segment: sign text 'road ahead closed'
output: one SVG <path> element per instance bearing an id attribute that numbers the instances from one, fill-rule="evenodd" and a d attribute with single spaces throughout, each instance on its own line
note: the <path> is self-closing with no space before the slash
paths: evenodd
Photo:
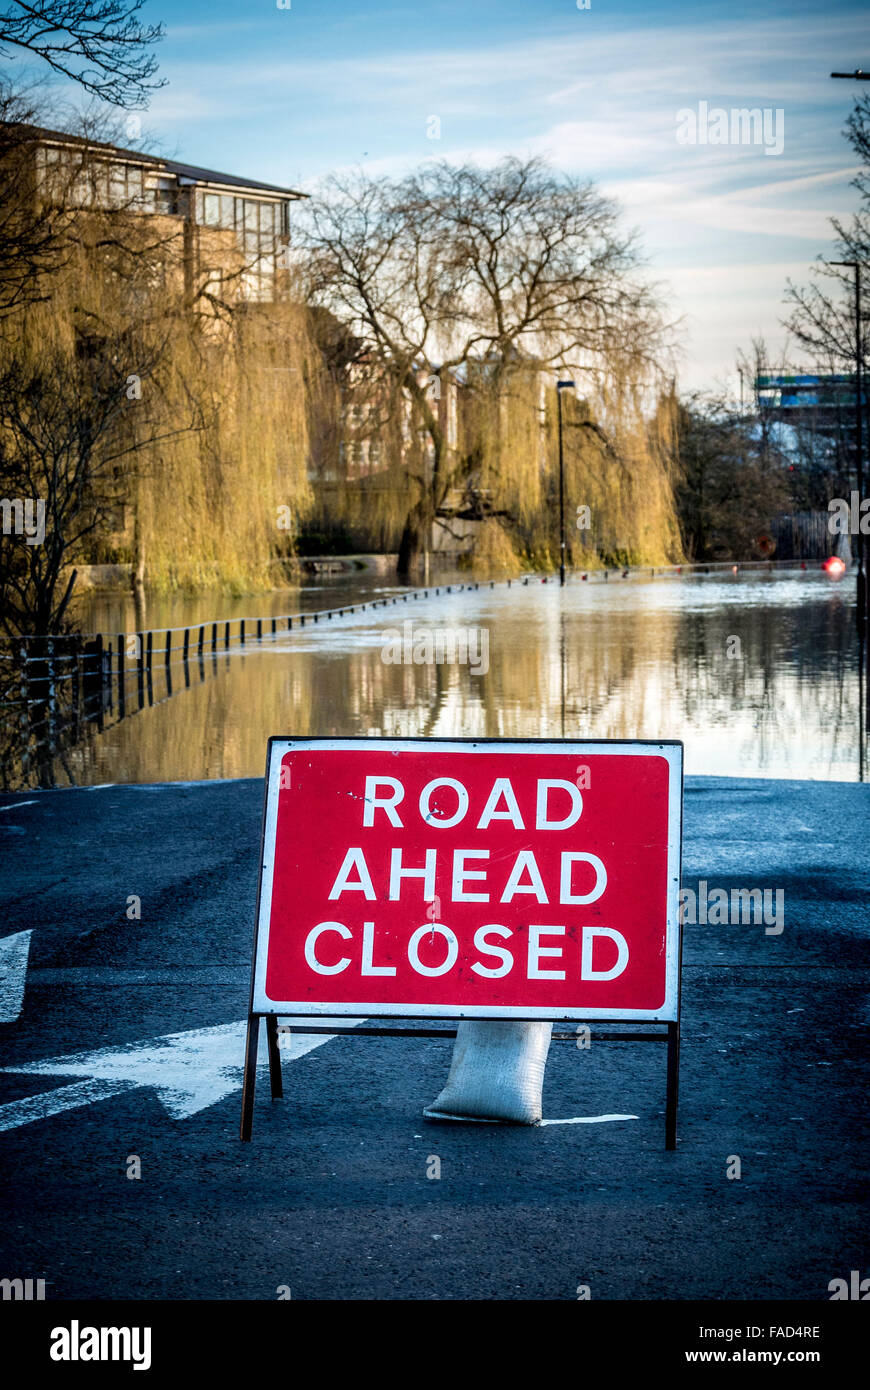
<path id="1" fill-rule="evenodd" d="M 682 754 L 680 744 L 380 740 L 278 739 L 271 741 L 253 1009 L 261 1013 L 528 1018 L 676 1018 L 678 984 L 678 912 Z"/>

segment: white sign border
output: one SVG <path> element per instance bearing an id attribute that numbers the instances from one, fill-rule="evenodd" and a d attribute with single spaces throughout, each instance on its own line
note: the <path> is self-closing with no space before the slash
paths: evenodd
<path id="1" fill-rule="evenodd" d="M 678 1022 L 680 1004 L 681 930 L 679 918 L 683 784 L 683 745 L 681 741 L 552 740 L 544 739 L 446 739 L 302 736 L 269 738 L 267 758 L 265 806 L 250 1009 L 252 1015 L 287 1015 L 316 1019 L 320 1017 L 423 1019 L 499 1019 L 515 1021 L 572 1021 L 598 1019 L 644 1022 Z M 459 755 L 491 750 L 515 756 L 549 753 L 604 756 L 661 756 L 668 762 L 668 891 L 666 941 L 666 990 L 664 1004 L 657 1010 L 607 1009 L 562 1010 L 547 1008 L 502 1007 L 491 1005 L 457 1007 L 439 1004 L 406 1006 L 380 1003 L 352 1002 L 272 1001 L 265 990 L 281 763 L 287 751 L 311 747 L 328 751 L 357 751 L 368 748 L 384 751 L 450 752 Z"/>

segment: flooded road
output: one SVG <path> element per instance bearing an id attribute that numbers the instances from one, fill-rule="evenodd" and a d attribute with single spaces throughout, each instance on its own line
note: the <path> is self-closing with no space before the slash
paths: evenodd
<path id="1" fill-rule="evenodd" d="M 841 780 L 859 779 L 859 689 L 853 579 L 836 582 L 817 571 L 657 577 L 571 576 L 564 590 L 539 578 L 468 589 L 428 596 L 292 629 L 238 646 L 182 661 L 175 652 L 169 675 L 155 656 L 150 694 L 140 695 L 134 659 L 125 673 L 124 718 L 116 698 L 100 733 L 92 725 L 55 765 L 57 785 L 260 777 L 269 735 L 556 736 L 602 738 L 679 738 L 686 743 L 686 773 Z M 404 592 L 371 570 L 260 598 L 233 600 L 215 596 L 154 601 L 147 610 L 147 626 L 200 623 L 320 609 Z M 91 630 L 134 632 L 139 623 L 130 598 L 91 598 L 83 618 Z"/>

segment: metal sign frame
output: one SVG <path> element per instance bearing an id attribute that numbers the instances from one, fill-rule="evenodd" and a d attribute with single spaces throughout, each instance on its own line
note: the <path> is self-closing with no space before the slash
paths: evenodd
<path id="1" fill-rule="evenodd" d="M 279 1016 L 311 1017 L 311 1025 L 280 1029 L 307 1035 L 351 1036 L 456 1037 L 456 1028 L 337 1026 L 317 1020 L 353 1017 L 430 1021 L 467 1019 L 499 1021 L 541 1021 L 633 1025 L 645 1031 L 592 1033 L 592 1041 L 659 1041 L 667 1043 L 667 1074 L 665 1124 L 665 1149 L 676 1149 L 679 1070 L 682 946 L 679 900 L 681 877 L 683 787 L 683 743 L 678 740 L 659 740 L 438 738 L 350 736 L 335 738 L 326 736 L 272 737 L 268 740 L 263 815 L 244 1068 L 240 1139 L 251 1140 L 261 1019 L 266 1022 L 271 1098 L 283 1097 L 278 1024 Z M 668 826 L 668 895 L 666 999 L 656 1011 L 587 1009 L 583 1011 L 511 1008 L 460 1010 L 444 1005 L 418 1005 L 412 1009 L 386 1004 L 319 1004 L 308 1001 L 272 1001 L 264 992 L 281 759 L 292 748 L 313 747 L 336 751 L 357 749 L 364 746 L 391 751 L 442 751 L 468 754 L 481 747 L 519 755 L 549 751 L 622 755 L 648 755 L 666 750 L 669 767 Z M 576 1041 L 576 1033 L 553 1032 L 553 1041 Z M 664 1024 L 666 1030 L 646 1031 L 653 1024 Z"/>

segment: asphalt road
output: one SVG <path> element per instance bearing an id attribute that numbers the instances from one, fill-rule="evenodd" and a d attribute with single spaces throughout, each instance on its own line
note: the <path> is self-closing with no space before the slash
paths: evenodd
<path id="1" fill-rule="evenodd" d="M 524 1128 L 432 1124 L 420 1115 L 445 1079 L 451 1047 L 445 1040 L 339 1038 L 285 1062 L 285 1100 L 271 1104 L 261 1075 L 252 1145 L 238 1142 L 242 1024 L 246 1009 L 262 790 L 258 781 L 78 789 L 0 797 L 2 937 L 32 930 L 22 1013 L 0 1030 L 0 1199 L 0 1277 L 44 1278 L 48 1299 L 276 1299 L 283 1285 L 295 1299 L 574 1299 L 583 1284 L 594 1299 L 828 1299 L 831 1279 L 870 1273 L 866 1231 L 868 958 L 870 883 L 867 852 L 868 788 L 850 784 L 688 779 L 685 800 L 684 884 L 784 889 L 784 932 L 775 936 L 759 926 L 686 926 L 684 956 L 684 1039 L 678 1152 L 663 1150 L 664 1048 L 651 1044 L 552 1045 L 543 1098 L 548 1120 L 622 1112 L 637 1120 Z M 134 1044 L 207 1028 L 188 1042 Z M 50 1072 L 15 1070 L 60 1057 L 68 1060 Z M 97 1049 L 118 1054 L 76 1063 L 67 1059 Z M 130 895 L 141 898 L 141 918 L 127 917 Z M 78 1086 L 70 1109 L 59 1090 Z"/>

